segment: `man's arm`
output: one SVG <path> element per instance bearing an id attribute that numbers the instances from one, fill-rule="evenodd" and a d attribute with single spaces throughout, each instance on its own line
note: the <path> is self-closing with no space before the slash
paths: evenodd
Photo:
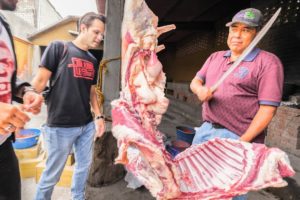
<path id="1" fill-rule="evenodd" d="M 44 67 L 40 67 L 36 75 L 33 79 L 31 83 L 31 84 L 35 90 L 39 93 L 41 93 L 45 88 L 49 79 L 50 79 L 52 72 L 46 68 Z"/>
<path id="2" fill-rule="evenodd" d="M 23 107 L 27 112 L 31 112 L 34 114 L 38 114 L 40 111 L 43 100 L 43 98 L 40 94 L 44 89 L 51 75 L 51 71 L 43 67 L 40 67 L 37 74 L 33 79 L 31 83 L 31 87 L 24 88 L 22 94 L 23 92 Z"/>
<path id="3" fill-rule="evenodd" d="M 96 117 L 95 120 L 96 133 L 96 137 L 101 137 L 103 134 L 105 130 L 105 123 L 104 118 L 100 110 L 100 108 L 97 100 L 96 89 L 94 85 L 91 87 L 90 96 L 90 100 L 91 106 Z"/>
<path id="4" fill-rule="evenodd" d="M 203 85 L 203 81 L 196 76 L 192 81 L 190 85 L 190 88 L 193 93 L 197 95 L 198 98 L 201 102 L 208 101 L 212 98 L 212 93 L 210 89 Z"/>
<path id="5" fill-rule="evenodd" d="M 19 79 L 14 75 L 15 76 L 13 79 L 14 83 L 13 94 L 13 100 L 19 103 L 23 104 L 20 108 L 24 111 L 33 113 L 34 114 L 38 114 L 40 111 L 43 100 L 43 97 L 36 92 L 31 86 L 30 84 Z"/>
<path id="6" fill-rule="evenodd" d="M 266 105 L 260 105 L 259 109 L 251 123 L 249 127 L 246 131 L 240 138 L 240 140 L 248 142 L 250 142 L 257 136 L 265 129 L 266 129 L 268 125 L 271 121 L 276 112 L 277 108 L 278 107 Z"/>

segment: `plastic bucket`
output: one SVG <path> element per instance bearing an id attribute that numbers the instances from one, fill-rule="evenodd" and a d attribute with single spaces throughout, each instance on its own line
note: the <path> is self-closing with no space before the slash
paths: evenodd
<path id="1" fill-rule="evenodd" d="M 193 139 L 195 135 L 195 130 L 193 128 L 184 126 L 177 126 L 176 129 L 177 140 L 181 140 L 187 142 L 187 143 L 192 144 Z"/>
<path id="2" fill-rule="evenodd" d="M 171 154 L 173 158 L 178 154 L 183 151 L 189 147 L 190 147 L 190 144 L 184 141 L 180 140 L 175 140 L 177 141 L 172 141 L 171 145 L 167 145 L 166 150 L 167 148 L 167 151 Z"/>
<path id="3" fill-rule="evenodd" d="M 173 159 L 178 153 L 179 155 L 180 151 L 174 147 L 169 145 L 168 146 L 167 144 L 166 149 L 171 155 Z"/>
<path id="4" fill-rule="evenodd" d="M 30 129 L 24 129 L 20 130 L 18 134 L 16 134 L 16 140 L 13 144 L 13 147 L 16 149 L 23 149 L 31 147 L 36 145 L 38 141 L 39 137 L 41 133 L 42 132 L 38 129 L 33 129 L 34 128 Z"/>
<path id="5" fill-rule="evenodd" d="M 189 143 L 182 140 L 175 140 L 177 141 L 172 141 L 172 146 L 181 152 L 185 150 L 186 149 L 191 146 Z"/>

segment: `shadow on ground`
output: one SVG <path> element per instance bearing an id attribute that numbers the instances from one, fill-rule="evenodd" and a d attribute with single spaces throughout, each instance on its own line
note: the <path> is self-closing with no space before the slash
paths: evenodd
<path id="1" fill-rule="evenodd" d="M 300 187 L 294 179 L 290 178 L 286 178 L 284 179 L 288 182 L 288 186 L 281 188 L 268 188 L 264 190 L 266 191 L 273 194 L 275 196 L 279 198 L 277 199 L 284 200 L 300 200 Z"/>

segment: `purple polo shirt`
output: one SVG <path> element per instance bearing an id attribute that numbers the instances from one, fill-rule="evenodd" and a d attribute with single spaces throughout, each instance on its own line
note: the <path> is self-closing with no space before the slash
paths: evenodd
<path id="1" fill-rule="evenodd" d="M 251 52 L 229 76 L 225 80 L 214 93 L 212 99 L 208 102 L 203 102 L 203 120 L 211 122 L 218 123 L 222 125 L 231 131 L 241 136 L 247 129 L 258 110 L 260 105 L 264 105 L 279 106 L 281 100 L 284 74 L 283 76 L 283 67 L 278 57 L 271 53 L 256 48 Z M 198 72 L 196 76 L 204 81 L 206 86 L 211 87 L 219 79 L 233 63 L 230 60 L 231 51 L 220 51 L 212 54 L 207 60 L 203 66 Z M 263 143 L 265 135 L 263 132 L 253 140 L 253 142 Z"/>

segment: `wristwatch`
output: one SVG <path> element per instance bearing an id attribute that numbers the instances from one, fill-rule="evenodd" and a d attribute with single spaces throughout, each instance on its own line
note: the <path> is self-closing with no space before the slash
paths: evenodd
<path id="1" fill-rule="evenodd" d="M 95 117 L 95 120 L 103 119 L 104 121 L 105 117 L 104 115 L 99 115 Z"/>

